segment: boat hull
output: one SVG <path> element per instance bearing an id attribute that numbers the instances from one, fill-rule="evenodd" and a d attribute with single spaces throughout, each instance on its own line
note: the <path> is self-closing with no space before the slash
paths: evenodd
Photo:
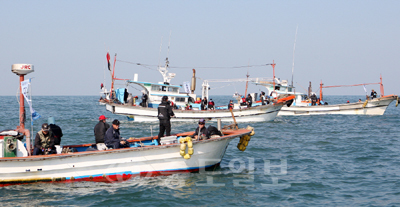
<path id="1" fill-rule="evenodd" d="M 348 115 L 383 115 L 389 105 L 393 101 L 398 100 L 398 96 L 388 96 L 371 100 L 365 105 L 365 102 L 351 103 L 332 105 L 303 106 L 289 106 L 291 107 L 284 106 L 278 114 L 278 116 L 309 115 L 337 114 Z"/>
<path id="2" fill-rule="evenodd" d="M 265 105 L 242 109 L 235 109 L 231 112 L 228 110 L 203 110 L 205 111 L 197 110 L 173 110 L 176 118 L 172 118 L 171 121 L 190 121 L 188 122 L 198 121 L 198 119 L 202 118 L 213 121 L 217 121 L 219 119 L 224 122 L 233 122 L 232 114 L 233 113 L 237 122 L 254 122 L 273 121 L 276 117 L 284 104 L 285 103 L 279 103 L 272 105 Z M 157 114 L 158 112 L 157 108 L 146 108 L 137 106 L 133 106 L 114 104 L 106 104 L 106 109 L 114 114 L 125 115 L 137 122 L 158 122 Z"/>
<path id="3" fill-rule="evenodd" d="M 250 134 L 250 130 L 240 129 L 238 132 L 232 135 L 200 141 L 194 141 L 193 144 L 194 153 L 190 159 L 184 159 L 180 154 L 180 144 L 118 149 L 113 150 L 80 152 L 69 154 L 63 154 L 39 156 L 7 158 L 0 158 L 0 186 L 38 182 L 64 182 L 87 181 L 99 181 L 106 182 L 123 181 L 135 176 L 148 176 L 169 175 L 173 173 L 198 171 L 199 169 L 206 168 L 217 165 L 221 162 L 230 141 L 236 137 Z"/>

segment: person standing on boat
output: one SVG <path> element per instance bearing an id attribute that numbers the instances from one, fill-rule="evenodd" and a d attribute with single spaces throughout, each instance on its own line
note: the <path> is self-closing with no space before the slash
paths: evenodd
<path id="1" fill-rule="evenodd" d="M 214 108 L 215 104 L 214 101 L 211 99 L 210 100 L 208 103 L 208 109 L 212 110 L 216 109 Z"/>
<path id="2" fill-rule="evenodd" d="M 265 100 L 266 104 L 270 104 L 270 95 L 269 97 L 267 93 L 265 96 Z"/>
<path id="3" fill-rule="evenodd" d="M 371 97 L 371 99 L 378 97 L 377 96 L 376 90 L 375 92 L 374 89 L 372 89 L 370 97 Z"/>
<path id="4" fill-rule="evenodd" d="M 235 108 L 234 107 L 233 100 L 230 100 L 229 104 L 228 105 L 228 110 Z"/>
<path id="5" fill-rule="evenodd" d="M 206 110 L 207 109 L 207 105 L 208 101 L 207 103 L 207 99 L 208 98 L 204 97 L 201 103 L 201 110 Z"/>
<path id="6" fill-rule="evenodd" d="M 266 105 L 265 102 L 265 92 L 261 91 L 260 97 L 261 103 L 262 105 Z"/>
<path id="7" fill-rule="evenodd" d="M 311 101 L 311 105 L 313 106 L 316 105 L 317 101 L 317 97 L 314 92 L 310 97 Z"/>
<path id="8" fill-rule="evenodd" d="M 103 115 L 102 114 L 99 118 L 99 121 L 94 128 L 94 132 L 96 144 L 100 143 L 104 143 L 105 142 L 104 137 L 106 132 L 110 127 L 111 126 L 107 123 L 106 122 L 106 117 Z"/>
<path id="9" fill-rule="evenodd" d="M 191 135 L 191 137 L 196 139 L 197 140 L 204 140 L 209 138 L 209 134 L 207 128 L 205 126 L 205 121 L 204 119 L 200 119 L 198 125 L 199 125 L 196 129 L 193 135 Z"/>
<path id="10" fill-rule="evenodd" d="M 104 143 L 105 143 L 107 147 L 112 147 L 113 149 L 117 149 L 123 147 L 125 144 L 126 146 L 126 141 L 121 140 L 119 129 L 120 122 L 118 121 L 120 120 L 115 119 L 112 123 L 112 127 L 109 128 L 106 132 L 104 138 Z"/>
<path id="11" fill-rule="evenodd" d="M 246 103 L 248 108 L 250 108 L 252 105 L 252 97 L 249 93 L 246 99 Z"/>
<path id="12" fill-rule="evenodd" d="M 44 123 L 42 124 L 42 128 L 36 135 L 35 140 L 35 144 L 34 148 L 33 155 L 39 155 L 52 154 L 56 154 L 56 149 L 54 145 L 54 137 L 52 137 L 49 131 L 50 130 L 50 126 L 46 123 Z"/>
<path id="13" fill-rule="evenodd" d="M 170 118 L 175 116 L 173 110 L 172 112 L 172 108 L 169 103 L 167 95 L 162 97 L 162 102 L 159 104 L 158 109 L 159 129 L 158 139 L 157 140 L 159 145 L 161 144 L 160 141 L 161 137 L 165 136 L 164 135 L 164 132 L 166 132 L 166 136 L 170 136 L 171 128 Z"/>
<path id="14" fill-rule="evenodd" d="M 246 106 L 246 98 L 243 96 L 241 96 L 240 102 L 240 106 Z"/>
<path id="15" fill-rule="evenodd" d="M 147 101 L 148 97 L 146 93 L 144 92 L 146 91 L 142 91 L 142 99 L 141 106 L 143 107 L 147 107 Z"/>

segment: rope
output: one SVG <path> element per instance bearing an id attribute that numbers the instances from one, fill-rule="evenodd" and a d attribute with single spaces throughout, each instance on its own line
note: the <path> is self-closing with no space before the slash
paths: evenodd
<path id="1" fill-rule="evenodd" d="M 194 69 L 192 68 L 201 69 L 227 69 L 232 68 L 237 69 L 242 68 L 259 67 L 271 65 L 272 64 L 264 64 L 260 65 L 256 65 L 238 66 L 232 66 L 228 67 L 224 66 L 225 67 L 216 66 L 210 67 L 212 66 L 206 67 L 189 67 L 175 66 L 171 66 L 168 68 L 183 69 Z M 121 60 L 117 60 L 118 62 L 129 63 L 127 64 L 132 64 L 144 67 L 148 69 L 154 70 L 158 70 L 149 67 L 158 67 L 158 65 L 153 65 L 145 64 L 134 62 L 127 61 Z"/>

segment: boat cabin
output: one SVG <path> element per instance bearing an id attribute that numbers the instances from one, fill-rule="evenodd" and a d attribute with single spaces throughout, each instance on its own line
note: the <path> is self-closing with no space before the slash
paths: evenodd
<path id="1" fill-rule="evenodd" d="M 171 85 L 167 83 L 154 83 L 137 81 L 131 80 L 127 80 L 126 83 L 129 84 L 134 84 L 139 86 L 143 89 L 142 92 L 147 94 L 148 98 L 147 103 L 148 103 L 148 107 L 153 108 L 157 108 L 161 101 L 163 96 L 168 96 L 170 101 L 171 101 L 179 108 L 184 108 L 186 104 L 190 102 L 194 102 L 196 96 L 195 94 L 181 93 L 180 91 L 183 86 L 177 85 Z M 125 103 L 119 99 L 122 103 Z M 119 90 L 118 91 L 122 89 L 116 89 Z"/>
<path id="2" fill-rule="evenodd" d="M 275 85 L 273 81 L 254 81 L 253 83 L 257 85 L 260 85 L 265 86 L 268 91 L 267 95 L 272 97 L 274 98 L 282 94 L 288 94 L 293 95 L 296 97 L 293 101 L 292 106 L 310 106 L 311 102 L 306 94 L 298 92 L 295 91 L 295 87 L 290 85 L 289 85 L 287 80 L 280 80 L 275 78 Z"/>

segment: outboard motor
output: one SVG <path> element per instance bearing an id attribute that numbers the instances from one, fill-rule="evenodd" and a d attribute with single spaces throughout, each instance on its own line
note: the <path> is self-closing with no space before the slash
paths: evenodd
<path id="1" fill-rule="evenodd" d="M 2 130 L 4 131 L 0 131 L 0 157 L 23 157 L 28 156 L 28 152 L 25 145 L 24 144 L 21 140 L 24 138 L 24 134 L 22 134 L 14 130 Z"/>
<path id="2" fill-rule="evenodd" d="M 3 146 L 3 157 L 16 157 L 17 155 L 17 138 L 12 136 L 6 136 L 4 137 Z"/>

